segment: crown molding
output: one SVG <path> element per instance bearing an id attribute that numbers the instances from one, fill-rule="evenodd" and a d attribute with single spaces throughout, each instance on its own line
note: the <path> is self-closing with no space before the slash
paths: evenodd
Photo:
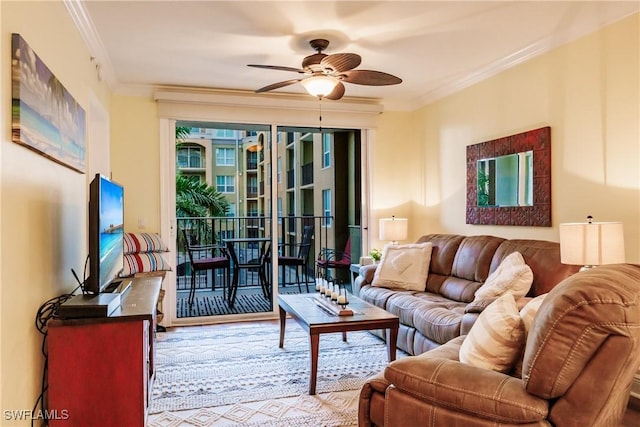
<path id="1" fill-rule="evenodd" d="M 115 88 L 117 81 L 115 72 L 107 51 L 98 33 L 95 28 L 95 26 L 81 0 L 62 0 L 65 6 L 74 23 L 85 43 L 91 55 L 91 61 L 95 64 L 98 75 L 98 79 L 106 82 L 110 89 Z"/>
<path id="2" fill-rule="evenodd" d="M 319 100 L 308 95 L 280 93 L 258 94 L 250 91 L 172 87 L 158 87 L 154 92 L 153 97 L 155 101 L 213 105 L 229 107 L 245 107 L 250 106 L 260 108 L 282 109 L 280 108 L 308 111 L 318 111 L 319 105 Z M 384 106 L 376 99 L 346 97 L 338 101 L 324 101 L 320 104 L 323 112 L 337 112 L 369 114 L 378 114 L 383 112 Z"/>

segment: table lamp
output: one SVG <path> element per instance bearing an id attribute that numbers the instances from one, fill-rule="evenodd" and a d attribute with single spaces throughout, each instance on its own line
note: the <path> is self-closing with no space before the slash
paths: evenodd
<path id="1" fill-rule="evenodd" d="M 560 237 L 561 262 L 565 264 L 582 265 L 580 272 L 599 265 L 625 263 L 625 256 L 623 226 L 621 222 L 593 222 L 593 217 L 588 215 L 586 223 L 563 223 L 559 225 Z"/>
<path id="2" fill-rule="evenodd" d="M 397 218 L 394 215 L 390 218 L 382 218 L 379 222 L 379 235 L 380 239 L 390 241 L 394 244 L 401 240 L 405 240 L 407 238 L 408 228 L 408 219 L 404 218 Z"/>

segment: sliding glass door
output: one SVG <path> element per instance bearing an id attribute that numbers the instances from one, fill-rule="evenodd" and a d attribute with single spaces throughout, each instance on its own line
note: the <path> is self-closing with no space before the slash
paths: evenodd
<path id="1" fill-rule="evenodd" d="M 161 223 L 163 237 L 171 241 L 173 268 L 165 280 L 167 295 L 164 304 L 166 326 L 272 318 L 277 316 L 276 298 L 279 293 L 314 292 L 316 275 L 326 274 L 349 285 L 349 269 L 318 270 L 316 260 L 326 248 L 348 253 L 352 259 L 359 259 L 362 234 L 363 153 L 366 148 L 365 131 L 357 129 L 327 128 L 322 129 L 297 126 L 161 119 L 161 173 L 164 183 L 161 187 L 162 208 Z M 196 253 L 202 246 L 207 250 Z"/>

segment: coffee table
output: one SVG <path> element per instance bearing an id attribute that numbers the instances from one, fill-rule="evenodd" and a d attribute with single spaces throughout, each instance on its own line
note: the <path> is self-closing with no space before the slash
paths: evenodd
<path id="1" fill-rule="evenodd" d="M 326 304 L 326 298 L 316 294 L 284 294 L 278 296 L 280 327 L 280 336 L 279 347 L 283 349 L 287 313 L 310 334 L 311 370 L 309 386 L 309 394 L 314 395 L 316 391 L 317 370 L 320 334 L 342 332 L 344 341 L 346 341 L 346 332 L 351 331 L 386 329 L 386 339 L 389 363 L 396 359 L 396 342 L 398 333 L 399 321 L 398 317 L 351 295 L 348 306 L 355 314 L 347 316 L 340 316 L 323 307 L 322 303 Z"/>

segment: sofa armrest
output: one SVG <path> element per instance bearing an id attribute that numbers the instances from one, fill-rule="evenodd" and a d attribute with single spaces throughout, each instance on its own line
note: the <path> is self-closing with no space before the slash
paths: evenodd
<path id="1" fill-rule="evenodd" d="M 381 372 L 368 379 L 361 389 L 359 397 L 358 423 L 359 427 L 371 427 L 376 423 L 383 422 L 384 418 L 384 397 L 389 383 L 384 377 L 383 373 Z"/>
<path id="2" fill-rule="evenodd" d="M 371 264 L 369 265 L 361 266 L 359 272 L 359 276 L 363 277 L 363 284 L 370 284 L 373 280 L 378 264 Z"/>
<path id="3" fill-rule="evenodd" d="M 427 403 L 454 411 L 480 417 L 499 423 L 533 423 L 546 419 L 549 408 L 547 400 L 532 395 L 526 392 L 522 380 L 501 373 L 464 364 L 457 360 L 456 352 L 464 337 L 460 337 L 436 349 L 417 356 L 404 358 L 393 362 L 385 369 L 385 378 L 397 389 Z"/>

